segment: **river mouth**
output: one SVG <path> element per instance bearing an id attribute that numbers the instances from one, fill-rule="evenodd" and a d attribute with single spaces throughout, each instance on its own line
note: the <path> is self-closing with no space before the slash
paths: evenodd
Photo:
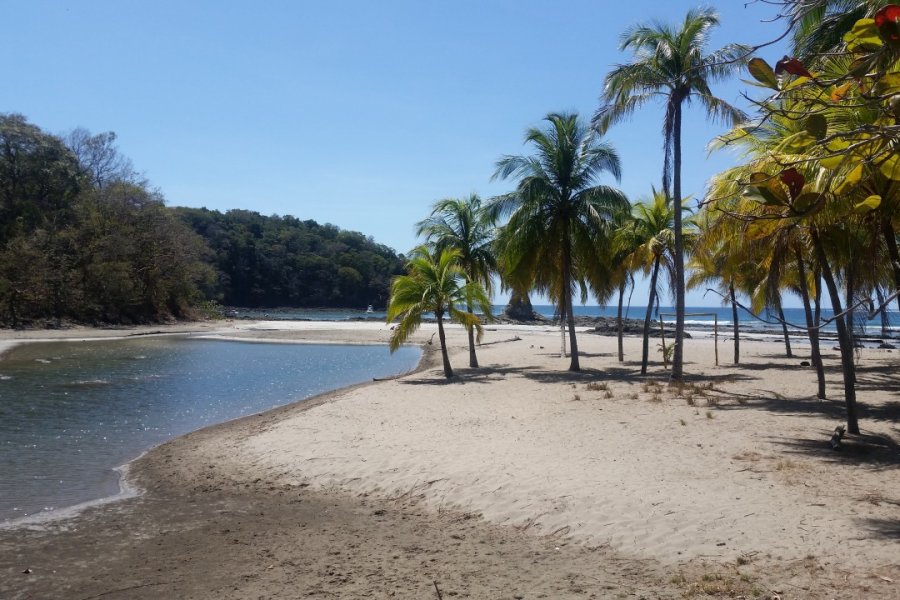
<path id="1" fill-rule="evenodd" d="M 422 353 L 418 348 L 403 347 L 392 355 L 384 345 L 278 344 L 166 337 L 137 339 L 25 344 L 11 349 L 0 362 L 0 524 L 14 522 L 120 494 L 120 476 L 116 469 L 158 444 L 203 427 L 271 409 L 335 389 L 413 370 Z"/>

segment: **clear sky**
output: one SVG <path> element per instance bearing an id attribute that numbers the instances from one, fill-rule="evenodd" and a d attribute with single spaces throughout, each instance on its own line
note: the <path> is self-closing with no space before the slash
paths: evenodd
<path id="1" fill-rule="evenodd" d="M 362 232 L 403 253 L 415 245 L 414 223 L 426 216 L 433 201 L 475 192 L 487 197 L 510 190 L 513 183 L 489 181 L 500 155 L 527 153 L 522 134 L 550 111 L 576 111 L 588 119 L 597 107 L 604 75 L 612 65 L 630 59 L 617 51 L 620 32 L 636 22 L 680 20 L 696 2 L 651 0 L 459 0 L 250 1 L 0 0 L 0 50 L 5 58 L 0 89 L 0 112 L 19 112 L 47 131 L 61 134 L 81 125 L 93 132 L 115 131 L 120 148 L 172 204 L 217 209 L 245 208 L 265 214 L 289 214 Z M 607 135 L 624 162 L 621 188 L 634 200 L 646 195 L 660 180 L 662 106 L 650 106 Z M 761 2 L 713 1 L 723 23 L 712 37 L 711 49 L 733 42 L 756 44 L 778 37 L 784 24 L 764 22 L 775 10 Z M 684 192 L 700 197 L 707 178 L 733 162 L 729 155 L 707 156 L 705 146 L 722 128 L 705 123 L 699 110 L 688 110 L 684 128 Z M 740 93 L 749 87 L 737 79 L 713 90 L 725 99 L 746 107 Z M 698 292 L 688 294 L 688 305 L 717 305 L 718 299 Z M 773 64 L 785 51 L 777 46 L 761 54 Z M 645 303 L 646 285 L 635 291 L 633 304 Z"/>

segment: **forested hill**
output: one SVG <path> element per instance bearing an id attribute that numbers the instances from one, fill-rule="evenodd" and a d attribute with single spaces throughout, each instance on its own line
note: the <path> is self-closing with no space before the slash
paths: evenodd
<path id="1" fill-rule="evenodd" d="M 63 137 L 48 134 L 19 114 L 0 114 L 0 326 L 15 326 L 68 320 L 85 323 L 134 323 L 195 316 L 197 307 L 218 303 L 250 307 L 361 307 L 385 304 L 391 277 L 401 271 L 403 260 L 391 250 L 360 234 L 290 217 L 266 217 L 243 209 L 221 213 L 207 209 L 167 208 L 161 194 L 133 170 L 131 162 L 118 152 L 112 132 L 93 135 L 80 128 Z"/>
<path id="2" fill-rule="evenodd" d="M 224 213 L 202 209 L 176 207 L 172 209 L 178 217 L 204 239 L 211 250 L 210 261 L 219 275 L 214 296 L 225 305 L 247 307 L 335 307 L 364 308 L 368 305 L 382 306 L 386 304 L 391 277 L 403 272 L 403 259 L 390 248 L 376 243 L 361 233 L 342 230 L 331 224 L 321 225 L 311 220 L 303 221 L 291 216 L 265 216 L 246 210 L 232 210 Z"/>

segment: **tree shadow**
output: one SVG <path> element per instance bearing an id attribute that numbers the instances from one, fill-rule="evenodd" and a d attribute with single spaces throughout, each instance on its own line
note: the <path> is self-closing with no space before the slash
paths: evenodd
<path id="1" fill-rule="evenodd" d="M 579 351 L 579 357 L 596 358 L 612 358 L 618 355 L 614 353 L 595 353 L 585 352 Z"/>
<path id="2" fill-rule="evenodd" d="M 874 537 L 878 537 L 897 540 L 900 540 L 900 520 L 894 519 L 881 519 L 870 518 L 861 520 L 861 526 L 870 532 Z"/>
<path id="3" fill-rule="evenodd" d="M 609 382 L 637 383 L 652 380 L 669 380 L 670 372 L 666 370 L 650 369 L 647 374 L 640 374 L 641 361 L 624 361 L 620 366 L 600 368 L 588 367 L 576 372 L 565 370 L 551 370 L 530 366 L 492 365 L 475 368 L 463 367 L 454 368 L 454 376 L 449 379 L 445 378 L 440 367 L 430 370 L 435 376 L 398 380 L 402 385 L 458 385 L 470 383 L 484 384 L 505 379 L 510 376 L 517 376 L 540 383 L 588 383 L 601 381 Z M 719 374 L 686 374 L 683 383 L 687 385 L 694 383 L 723 383 L 758 380 L 756 376 L 750 376 L 739 373 L 723 373 Z"/>
<path id="4" fill-rule="evenodd" d="M 721 366 L 730 368 L 754 371 L 781 370 L 796 370 L 811 371 L 813 379 L 815 376 L 815 371 L 813 367 L 809 366 L 800 366 L 799 359 L 795 359 L 798 361 L 794 364 L 786 364 L 782 362 L 751 362 L 743 361 L 738 364 L 731 362 L 720 362 Z"/>
<path id="5" fill-rule="evenodd" d="M 798 397 L 786 397 L 773 390 L 761 389 L 755 394 L 741 394 L 729 390 L 728 395 L 738 399 L 738 404 L 720 405 L 721 410 L 736 410 L 754 408 L 780 413 L 805 414 L 812 416 L 825 416 L 841 420 L 846 417 L 846 408 L 842 395 L 839 399 L 831 398 L 822 401 L 813 395 Z M 895 365 L 882 363 L 870 364 L 862 365 L 857 372 L 856 390 L 860 393 L 857 404 L 858 415 L 860 419 L 883 421 L 900 421 L 900 400 L 894 400 L 871 403 L 866 402 L 865 392 L 892 392 L 894 396 L 900 397 L 900 370 Z M 826 368 L 826 375 L 829 380 L 830 391 L 833 395 L 840 389 L 841 369 L 839 365 L 831 365 Z M 798 367 L 797 370 L 808 370 L 810 375 L 810 390 L 815 388 L 815 376 L 812 367 Z M 763 372 L 766 368 L 742 364 L 736 369 Z M 780 369 L 787 368 L 782 365 Z"/>
<path id="6" fill-rule="evenodd" d="M 895 365 L 882 364 L 878 365 L 866 365 L 859 369 L 857 375 L 857 390 L 862 391 L 891 391 L 900 396 L 900 369 Z"/>
<path id="7" fill-rule="evenodd" d="M 772 390 L 762 390 L 755 394 L 742 394 L 732 391 L 727 392 L 728 396 L 737 399 L 737 404 L 719 404 L 719 410 L 736 410 L 759 409 L 776 413 L 812 416 L 822 416 L 835 419 L 840 421 L 846 418 L 846 406 L 844 400 L 832 398 L 821 400 L 812 395 L 803 397 L 790 397 L 784 396 Z M 900 421 L 900 401 L 890 401 L 873 405 L 862 402 L 857 402 L 857 412 L 859 420 L 884 421 Z"/>
<path id="8" fill-rule="evenodd" d="M 816 438 L 783 438 L 769 437 L 771 441 L 786 448 L 787 453 L 800 454 L 833 464 L 845 464 L 855 466 L 863 466 L 878 470 L 891 470 L 900 468 L 900 444 L 885 436 L 863 434 L 859 435 L 848 434 L 843 438 L 841 450 L 832 450 L 829 443 L 831 431 L 823 429 L 820 436 Z"/>

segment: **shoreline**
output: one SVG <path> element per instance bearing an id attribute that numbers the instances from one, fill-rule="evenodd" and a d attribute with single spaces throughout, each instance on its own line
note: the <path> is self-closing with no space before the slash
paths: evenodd
<path id="1" fill-rule="evenodd" d="M 712 341 L 693 340 L 685 351 L 693 381 L 715 380 L 715 403 L 699 395 L 689 404 L 683 392 L 646 392 L 643 388 L 665 376 L 654 352 L 650 376 L 632 375 L 639 338 L 625 338 L 629 359 L 621 373 L 614 358 L 615 337 L 579 336 L 585 373 L 568 375 L 558 354 L 559 336 L 555 328 L 490 327 L 478 355 L 483 369 L 467 369 L 464 334 L 449 330 L 455 380 L 441 381 L 437 347 L 425 348 L 417 370 L 394 380 L 362 383 L 278 408 L 207 427 L 161 444 L 131 463 L 129 477 L 145 490 L 141 496 L 97 507 L 39 530 L 0 530 L 0 548 L 28 562 L 34 548 L 60 547 L 49 555 L 62 574 L 93 533 L 127 522 L 153 540 L 166 511 L 212 511 L 191 522 L 195 532 L 212 518 L 227 529 L 250 526 L 246 518 L 215 512 L 220 503 L 256 504 L 280 516 L 267 525 L 272 536 L 303 503 L 336 503 L 353 514 L 336 522 L 310 524 L 326 547 L 360 512 L 375 506 L 361 526 L 366 543 L 383 544 L 368 557 L 342 555 L 339 566 L 386 559 L 415 581 L 422 598 L 431 582 L 414 575 L 422 570 L 419 553 L 393 550 L 398 542 L 369 522 L 384 517 L 395 527 L 417 525 L 406 544 L 433 534 L 442 552 L 468 542 L 448 536 L 487 537 L 486 546 L 497 552 L 544 543 L 563 561 L 543 564 L 530 575 L 556 585 L 549 597 L 579 597 L 561 583 L 576 563 L 590 576 L 578 584 L 591 590 L 595 579 L 626 590 L 622 569 L 646 575 L 650 597 L 674 597 L 706 580 L 743 586 L 735 570 L 749 578 L 746 588 L 791 584 L 808 590 L 792 597 L 819 597 L 850 585 L 873 598 L 897 598 L 896 588 L 876 577 L 898 578 L 900 567 L 890 564 L 892 502 L 900 500 L 900 487 L 892 476 L 898 460 L 895 449 L 872 446 L 872 439 L 899 440 L 897 421 L 874 413 L 863 418 L 867 439 L 851 439 L 844 454 L 821 451 L 816 441 L 840 413 L 833 353 L 828 350 L 830 402 L 801 399 L 814 391 L 814 375 L 806 369 L 802 382 L 793 373 L 800 358 L 777 360 L 768 342 L 747 342 L 744 367 L 708 367 Z M 386 340 L 387 326 L 331 328 L 327 324 L 286 329 L 237 330 L 239 342 L 262 336 L 319 343 L 322 337 Z M 393 589 L 383 574 L 358 589 L 316 570 L 302 585 L 349 597 Z M 435 581 L 453 580 L 457 590 L 493 591 L 484 597 L 500 597 L 490 581 L 463 582 L 468 557 L 455 555 Z M 13 593 L 56 588 L 66 582 L 46 574 L 26 579 L 8 569 Z M 508 586 L 528 570 L 518 558 L 492 572 L 492 581 Z M 896 366 L 892 355 L 865 349 L 863 363 L 878 366 L 879 379 Z M 882 393 L 867 392 L 860 400 L 879 412 L 899 382 L 889 378 Z M 859 527 L 863 520 L 884 521 L 885 534 L 874 535 Z M 236 584 L 241 594 L 261 590 L 263 576 Z M 200 576 L 198 597 L 214 597 L 210 576 Z M 868 495 L 868 502 L 840 496 L 847 485 Z M 85 590 L 105 591 L 102 583 L 75 576 Z M 787 412 L 764 389 L 779 389 Z M 423 326 L 415 341 L 427 342 L 432 330 Z M 297 507 L 282 505 L 292 495 L 303 500 Z M 201 560 L 197 549 L 181 556 L 195 562 Z M 124 573 L 117 558 L 111 572 Z M 276 594 L 282 581 L 264 589 Z M 679 500 L 684 488 L 697 492 Z M 289 545 L 270 552 L 294 552 Z M 518 340 L 504 339 L 515 329 Z M 849 506 L 857 516 L 844 518 Z M 792 439 L 803 444 L 790 451 Z"/>

